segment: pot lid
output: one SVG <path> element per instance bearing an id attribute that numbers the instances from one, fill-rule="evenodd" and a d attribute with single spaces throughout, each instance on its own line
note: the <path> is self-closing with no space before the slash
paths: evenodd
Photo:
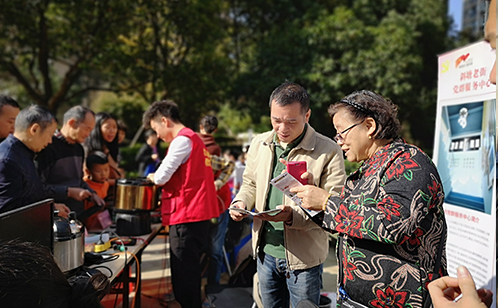
<path id="1" fill-rule="evenodd" d="M 71 233 L 74 235 L 78 235 L 82 233 L 84 230 L 84 226 L 76 217 L 76 213 L 74 212 L 70 212 L 69 215 L 69 224 L 71 229 Z"/>
<path id="2" fill-rule="evenodd" d="M 54 233 L 54 240 L 59 241 L 70 240 L 72 236 L 71 228 L 69 222 L 70 221 L 65 218 L 60 216 L 55 216 L 54 219 L 53 229 Z"/>
<path id="3" fill-rule="evenodd" d="M 84 227 L 82 223 L 77 220 L 75 212 L 69 212 L 69 218 L 65 218 L 58 215 L 54 216 L 54 222 L 53 226 L 54 236 L 54 240 L 59 241 L 63 241 L 72 239 L 80 236 L 84 231 Z"/>
<path id="4" fill-rule="evenodd" d="M 145 177 L 139 177 L 135 178 L 127 178 L 129 179 L 123 178 L 117 179 L 116 181 L 118 185 L 122 185 L 139 186 L 153 186 L 154 184 Z"/>

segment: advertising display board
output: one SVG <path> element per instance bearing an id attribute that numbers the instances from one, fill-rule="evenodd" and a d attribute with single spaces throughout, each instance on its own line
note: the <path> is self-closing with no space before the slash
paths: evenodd
<path id="1" fill-rule="evenodd" d="M 450 276 L 456 277 L 456 266 L 465 265 L 470 271 L 478 288 L 483 287 L 496 291 L 496 164 L 497 146 L 496 137 L 497 131 L 496 86 L 490 83 L 489 76 L 496 54 L 487 42 L 482 41 L 441 55 L 439 57 L 438 101 L 434 153 L 433 159 L 436 164 L 442 180 L 445 193 L 445 202 L 444 206 L 448 230 L 447 248 L 448 270 Z M 496 304 L 496 293 L 493 300 Z"/>

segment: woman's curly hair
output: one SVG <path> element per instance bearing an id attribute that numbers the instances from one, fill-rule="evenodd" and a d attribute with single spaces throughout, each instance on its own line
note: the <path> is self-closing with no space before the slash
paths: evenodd
<path id="1" fill-rule="evenodd" d="M 372 91 L 366 90 L 359 91 L 356 91 L 348 95 L 336 103 L 331 105 L 328 110 L 331 120 L 337 112 L 342 109 L 346 109 L 357 121 L 362 121 L 368 117 L 373 118 L 377 124 L 377 128 L 372 137 L 375 139 L 396 139 L 399 135 L 401 129 L 401 125 L 397 117 L 398 115 L 398 107 L 389 99 L 387 99 Z"/>

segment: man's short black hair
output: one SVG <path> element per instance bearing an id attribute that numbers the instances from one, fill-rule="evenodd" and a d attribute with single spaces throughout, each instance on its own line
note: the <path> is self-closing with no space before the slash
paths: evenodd
<path id="1" fill-rule="evenodd" d="M 17 240 L 8 241 L 2 240 L 0 244 L 0 287 L 3 307 L 57 307 L 90 308 L 102 307 L 99 300 L 110 291 L 110 282 L 103 273 L 94 274 L 90 277 L 81 275 L 70 283 L 65 275 L 60 269 L 49 249 L 34 243 Z"/>
<path id="2" fill-rule="evenodd" d="M 176 123 L 180 122 L 179 110 L 178 105 L 174 102 L 170 100 L 164 100 L 160 101 L 157 101 L 153 103 L 143 115 L 143 124 L 146 129 L 150 129 L 150 122 L 158 117 L 158 116 L 165 117 L 171 120 Z"/>
<path id="3" fill-rule="evenodd" d="M 20 107 L 16 100 L 8 96 L 0 94 L 0 114 L 2 113 L 3 107 L 3 106 L 8 105 L 20 109 Z"/>
<path id="4" fill-rule="evenodd" d="M 273 101 L 280 106 L 285 106 L 290 105 L 295 103 L 299 103 L 301 107 L 302 114 L 304 114 L 309 110 L 310 106 L 310 96 L 304 87 L 298 84 L 292 82 L 286 81 L 275 89 L 272 93 L 270 97 L 269 104 L 270 109 Z"/>
<path id="5" fill-rule="evenodd" d="M 218 120 L 216 116 L 212 115 L 206 115 L 201 119 L 200 123 L 203 127 L 206 132 L 206 133 L 210 134 L 214 132 L 217 129 L 218 125 Z"/>

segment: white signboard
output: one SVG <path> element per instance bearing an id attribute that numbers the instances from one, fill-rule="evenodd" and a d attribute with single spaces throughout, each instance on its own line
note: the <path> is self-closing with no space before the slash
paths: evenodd
<path id="1" fill-rule="evenodd" d="M 445 202 L 444 206 L 448 230 L 447 248 L 448 270 L 450 276 L 456 277 L 456 269 L 458 265 L 465 265 L 471 272 L 478 288 L 483 287 L 496 291 L 496 248 L 496 94 L 496 87 L 489 82 L 489 73 L 497 55 L 489 44 L 483 41 L 447 53 L 439 56 L 438 104 L 434 153 L 434 159 L 441 177 L 445 193 Z M 496 293 L 493 299 L 496 303 Z"/>

